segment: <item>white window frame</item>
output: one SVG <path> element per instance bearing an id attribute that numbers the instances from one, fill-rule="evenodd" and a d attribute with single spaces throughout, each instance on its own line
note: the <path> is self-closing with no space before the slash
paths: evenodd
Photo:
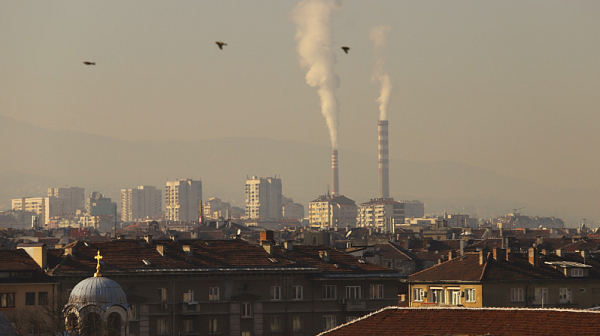
<path id="1" fill-rule="evenodd" d="M 245 303 L 241 303 L 241 317 L 244 318 L 250 318 L 253 316 L 252 311 L 252 303 L 250 302 L 243 302 Z"/>
<path id="2" fill-rule="evenodd" d="M 535 288 L 535 299 L 534 303 L 536 304 L 540 304 L 544 305 L 544 306 L 549 304 L 548 299 L 548 289 L 546 288 Z"/>
<path id="3" fill-rule="evenodd" d="M 294 315 L 293 318 L 293 330 L 294 332 L 303 331 L 304 329 L 304 320 L 302 315 Z"/>
<path id="4" fill-rule="evenodd" d="M 274 301 L 278 301 L 282 299 L 281 294 L 281 286 L 271 286 L 270 289 L 270 300 Z"/>
<path id="5" fill-rule="evenodd" d="M 346 286 L 346 298 L 349 299 L 360 299 L 362 298 L 361 291 L 361 286 Z"/>
<path id="6" fill-rule="evenodd" d="M 570 276 L 573 277 L 583 277 L 584 275 L 584 270 L 581 268 L 571 268 L 570 271 Z"/>
<path id="7" fill-rule="evenodd" d="M 572 289 L 570 288 L 560 288 L 559 291 L 559 303 L 564 304 L 571 304 L 572 302 Z"/>
<path id="8" fill-rule="evenodd" d="M 219 301 L 220 299 L 220 287 L 209 287 L 209 301 Z"/>
<path id="9" fill-rule="evenodd" d="M 524 302 L 524 292 L 523 288 L 511 288 L 511 302 Z"/>
<path id="10" fill-rule="evenodd" d="M 194 290 L 191 289 L 184 293 L 183 294 L 183 302 L 188 302 L 186 303 L 194 302 Z"/>
<path id="11" fill-rule="evenodd" d="M 337 286 L 335 285 L 324 285 L 324 288 L 323 299 L 328 300 L 332 300 L 337 298 Z"/>
<path id="12" fill-rule="evenodd" d="M 429 294 L 430 296 L 430 300 L 429 302 L 440 304 L 442 304 L 446 303 L 446 294 L 444 289 L 442 288 L 430 288 Z"/>
<path id="13" fill-rule="evenodd" d="M 476 289 L 474 288 L 466 288 L 465 291 L 465 302 L 476 302 Z"/>
<path id="14" fill-rule="evenodd" d="M 461 299 L 461 293 L 460 288 L 449 288 L 448 291 L 448 298 L 451 304 L 457 306 L 462 304 Z"/>
<path id="15" fill-rule="evenodd" d="M 384 289 L 383 284 L 371 284 L 370 287 L 370 298 L 373 299 L 383 299 L 384 297 Z"/>
<path id="16" fill-rule="evenodd" d="M 413 302 L 423 302 L 424 295 L 424 291 L 423 288 L 413 288 L 412 299 Z"/>
<path id="17" fill-rule="evenodd" d="M 325 315 L 324 317 L 323 315 L 324 326 L 324 330 L 328 330 L 333 328 L 337 326 L 336 320 L 336 316 L 334 315 Z"/>
<path id="18" fill-rule="evenodd" d="M 292 289 L 292 300 L 303 300 L 303 286 L 293 286 Z"/>

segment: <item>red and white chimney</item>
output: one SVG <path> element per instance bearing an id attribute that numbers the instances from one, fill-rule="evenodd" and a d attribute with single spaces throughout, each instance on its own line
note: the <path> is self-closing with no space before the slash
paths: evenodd
<path id="1" fill-rule="evenodd" d="M 378 156 L 379 178 L 379 198 L 389 198 L 389 160 L 388 137 L 388 120 L 380 120 L 378 124 L 378 150 L 379 148 Z"/>
<path id="2" fill-rule="evenodd" d="M 339 187 L 338 166 L 338 151 L 333 149 L 332 154 L 332 196 L 338 196 L 339 194 Z"/>

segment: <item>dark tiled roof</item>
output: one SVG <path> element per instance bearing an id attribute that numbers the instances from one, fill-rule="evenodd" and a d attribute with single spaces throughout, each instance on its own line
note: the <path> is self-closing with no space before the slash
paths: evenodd
<path id="1" fill-rule="evenodd" d="M 39 266 L 29 255 L 25 250 L 21 249 L 13 249 L 9 250 L 0 250 L 0 271 L 11 271 L 34 270 L 40 270 Z"/>
<path id="2" fill-rule="evenodd" d="M 413 258 L 400 248 L 392 243 L 388 243 L 386 244 L 375 244 L 374 246 L 376 253 L 382 256 L 383 258 L 391 260 L 413 260 Z"/>
<path id="3" fill-rule="evenodd" d="M 598 327 L 600 323 L 600 312 L 583 310 L 491 308 L 412 308 L 388 307 L 381 310 L 328 331 L 319 335 L 341 336 L 350 335 L 369 335 L 390 336 L 394 335 L 411 336 L 435 335 L 454 336 L 481 336 L 485 335 L 504 336 L 542 336 L 570 334 L 584 336 L 599 335 Z"/>
<path id="4" fill-rule="evenodd" d="M 99 249 L 103 257 L 102 273 L 108 275 L 112 273 L 122 273 L 163 269 L 178 269 L 259 268 L 263 269 L 300 268 L 318 268 L 317 272 L 351 272 L 356 273 L 388 270 L 368 263 L 363 264 L 352 256 L 330 248 L 314 246 L 294 246 L 293 251 L 287 251 L 281 246 L 274 246 L 272 256 L 263 247 L 256 245 L 252 245 L 242 240 L 180 240 L 176 242 L 171 240 L 155 240 L 150 244 L 143 240 L 115 240 L 110 242 L 96 242 L 92 243 L 76 242 L 66 246 L 64 250 L 49 250 L 48 262 L 52 275 L 81 274 L 94 274 L 96 266 L 96 261 L 94 257 Z M 330 254 L 330 262 L 326 262 L 319 258 L 319 250 L 328 250 Z M 190 245 L 193 251 L 192 255 L 188 255 L 183 249 L 183 245 Z M 164 246 L 164 256 L 159 253 L 157 249 L 159 245 Z M 72 249 L 72 256 L 58 255 Z"/>

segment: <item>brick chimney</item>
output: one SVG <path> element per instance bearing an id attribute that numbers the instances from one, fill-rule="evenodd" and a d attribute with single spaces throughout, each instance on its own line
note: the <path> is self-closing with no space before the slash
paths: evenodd
<path id="1" fill-rule="evenodd" d="M 529 257 L 529 263 L 534 266 L 538 267 L 540 259 L 538 250 L 536 249 L 538 248 L 531 247 L 533 248 L 529 248 L 528 259 Z"/>
<path id="2" fill-rule="evenodd" d="M 456 251 L 452 251 L 454 250 L 450 251 L 449 250 L 448 259 L 449 260 L 451 260 L 457 257 L 457 255 Z"/>
<path id="3" fill-rule="evenodd" d="M 501 248 L 497 247 L 493 249 L 493 259 L 499 261 L 499 260 L 503 260 L 507 257 L 505 256 L 506 252 L 507 251 Z"/>
<path id="4" fill-rule="evenodd" d="M 271 230 L 267 230 L 265 231 L 261 231 L 260 234 L 260 238 L 261 242 L 264 241 L 274 241 L 274 232 Z"/>
<path id="5" fill-rule="evenodd" d="M 479 265 L 482 265 L 486 263 L 487 259 L 488 252 L 484 250 L 480 250 L 482 251 L 479 251 Z"/>
<path id="6" fill-rule="evenodd" d="M 513 261 L 514 254 L 512 250 L 512 249 L 508 248 L 510 249 L 506 249 L 505 252 L 506 261 Z"/>

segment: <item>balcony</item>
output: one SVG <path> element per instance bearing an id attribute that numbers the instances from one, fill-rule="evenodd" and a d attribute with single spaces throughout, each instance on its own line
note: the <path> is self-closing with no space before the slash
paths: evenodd
<path id="1" fill-rule="evenodd" d="M 200 314 L 200 304 L 194 301 L 189 301 L 191 302 L 184 302 L 180 305 L 182 305 L 181 312 L 184 315 L 193 315 Z"/>
<path id="2" fill-rule="evenodd" d="M 366 308 L 366 300 L 358 299 L 348 299 L 350 300 L 346 300 L 346 310 L 350 311 L 359 310 L 365 310 Z"/>

